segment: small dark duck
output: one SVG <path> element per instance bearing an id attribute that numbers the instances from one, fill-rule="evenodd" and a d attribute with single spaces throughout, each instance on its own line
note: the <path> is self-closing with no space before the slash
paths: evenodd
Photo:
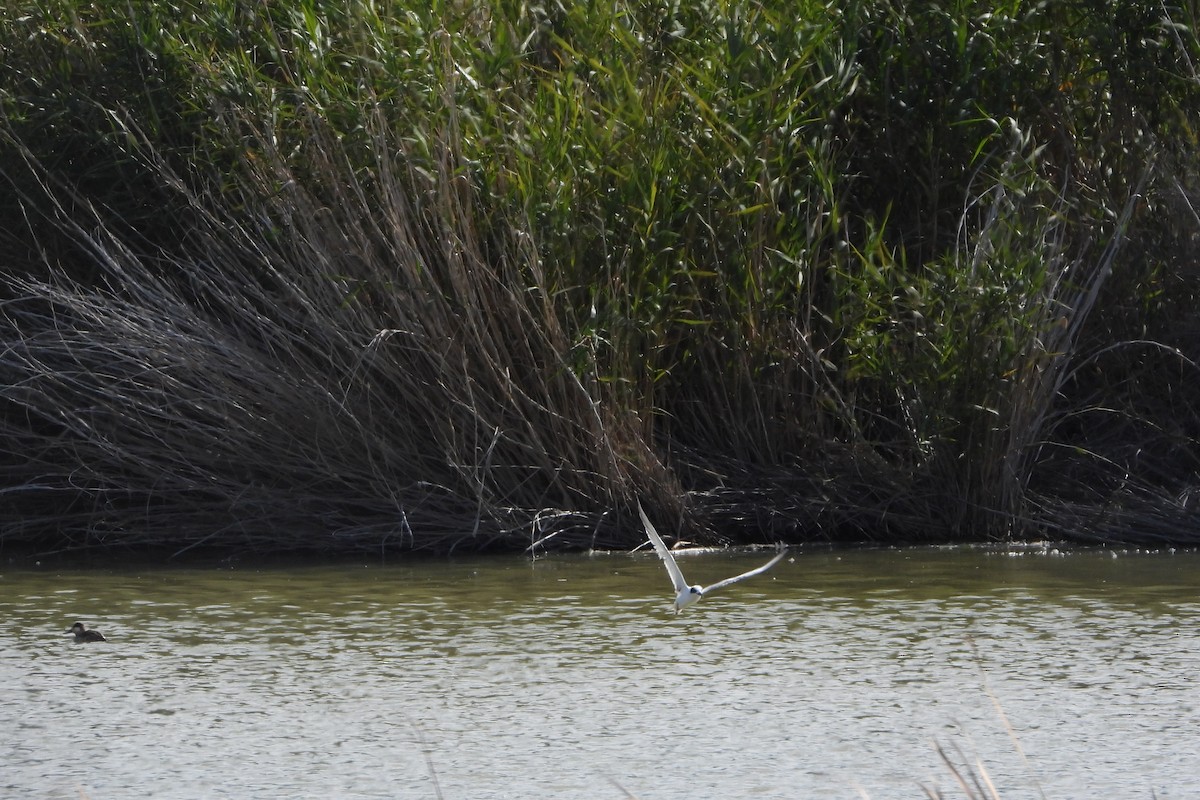
<path id="1" fill-rule="evenodd" d="M 73 633 L 75 642 L 97 642 L 108 641 L 99 631 L 86 629 L 82 622 L 77 622 L 65 633 Z"/>

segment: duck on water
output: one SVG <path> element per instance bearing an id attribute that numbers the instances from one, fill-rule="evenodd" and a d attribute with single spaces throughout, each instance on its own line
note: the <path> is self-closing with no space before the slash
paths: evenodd
<path id="1" fill-rule="evenodd" d="M 76 622 L 66 633 L 74 634 L 74 642 L 95 642 L 108 641 L 99 631 L 86 629 L 82 622 Z"/>

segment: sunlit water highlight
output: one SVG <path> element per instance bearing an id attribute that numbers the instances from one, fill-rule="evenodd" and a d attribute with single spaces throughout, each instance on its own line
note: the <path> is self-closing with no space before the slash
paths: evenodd
<path id="1" fill-rule="evenodd" d="M 936 745 L 964 764 L 981 761 L 1003 798 L 1200 797 L 1200 693 L 1200 557 L 1194 554 L 1006 553 L 927 550 L 797 553 L 770 574 L 718 593 L 675 617 L 666 573 L 654 555 L 610 555 L 254 570 L 0 570 L 0 796 L 31 798 L 448 798 L 623 798 L 623 789 L 642 798 L 922 798 L 927 786 L 960 796 Z M 680 559 L 688 578 L 704 583 L 757 565 L 763 554 L 709 554 Z M 77 618 L 102 631 L 110 642 L 78 646 L 63 632 Z"/>

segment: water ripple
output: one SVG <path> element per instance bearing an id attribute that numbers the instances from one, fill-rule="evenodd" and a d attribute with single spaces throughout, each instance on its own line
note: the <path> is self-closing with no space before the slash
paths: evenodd
<path id="1" fill-rule="evenodd" d="M 652 556 L 441 562 L 389 568 L 339 567 L 257 571 L 9 572 L 2 575 L 0 650 L 0 796 L 112 798 L 435 797 L 431 762 L 445 797 L 620 796 L 605 776 L 644 796 L 918 798 L 924 785 L 954 788 L 932 745 L 936 741 L 983 760 L 1006 798 L 1120 796 L 1186 797 L 1200 794 L 1190 754 L 1197 750 L 1198 557 L 1145 555 L 1113 559 L 1094 554 L 1010 559 L 974 549 L 799 554 L 773 572 L 674 616 L 662 567 Z M 741 569 L 740 556 L 696 556 L 688 568 L 700 581 Z M 61 632 L 77 618 L 104 631 L 108 643 L 77 646 Z M 1030 760 L 1024 763 L 1010 738 L 1009 723 Z"/>

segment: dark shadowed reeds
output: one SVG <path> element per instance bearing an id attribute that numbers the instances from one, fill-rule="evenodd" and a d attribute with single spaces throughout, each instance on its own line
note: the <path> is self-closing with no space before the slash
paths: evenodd
<path id="1" fill-rule="evenodd" d="M 1044 535 L 1193 542 L 1197 446 L 1195 273 L 1186 268 L 1200 225 L 1196 214 L 1197 42 L 1187 9 L 974 7 L 902 13 L 885 3 L 541 7 L 187 4 L 187 13 L 42 0 L 1 15 L 0 147 L 4 346 L 0 361 L 2 539 L 50 549 L 102 545 L 307 550 L 623 546 L 641 538 L 625 516 L 636 493 L 702 536 L 880 541 Z"/>

